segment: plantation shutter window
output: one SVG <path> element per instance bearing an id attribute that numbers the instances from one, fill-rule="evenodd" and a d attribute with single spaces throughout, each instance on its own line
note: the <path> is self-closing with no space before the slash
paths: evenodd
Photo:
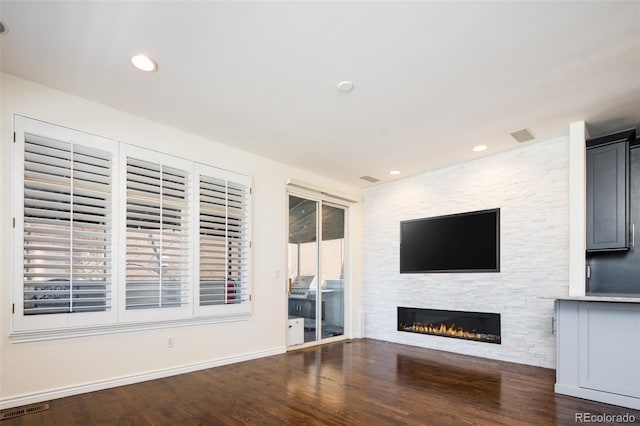
<path id="1" fill-rule="evenodd" d="M 251 179 L 247 176 L 79 131 L 15 115 L 12 173 L 12 316 L 10 338 L 25 341 L 101 333 L 246 319 L 250 313 L 250 243 Z"/>
<path id="2" fill-rule="evenodd" d="M 163 164 L 127 157 L 126 170 L 126 310 L 179 308 L 190 305 L 191 290 L 190 276 L 190 243 L 189 172 Z"/>
<path id="3" fill-rule="evenodd" d="M 249 181 L 244 176 L 230 176 L 214 177 L 201 173 L 199 177 L 199 303 L 201 307 L 225 305 L 229 310 L 233 304 L 236 310 L 248 310 L 250 295 L 249 253 L 250 249 L 249 222 L 249 206 L 250 194 Z M 205 307 L 201 312 L 207 312 Z"/>

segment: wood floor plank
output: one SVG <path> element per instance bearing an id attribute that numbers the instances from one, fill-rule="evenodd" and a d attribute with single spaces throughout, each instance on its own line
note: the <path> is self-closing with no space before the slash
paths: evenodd
<path id="1" fill-rule="evenodd" d="M 362 339 L 325 345 L 284 354 L 142 383 L 50 401 L 50 410 L 3 421 L 0 426 L 71 425 L 369 425 L 576 425 L 575 414 L 584 412 L 615 415 L 630 413 L 640 425 L 640 411 L 554 394 L 555 371 L 547 369 L 460 355 L 368 339 Z"/>

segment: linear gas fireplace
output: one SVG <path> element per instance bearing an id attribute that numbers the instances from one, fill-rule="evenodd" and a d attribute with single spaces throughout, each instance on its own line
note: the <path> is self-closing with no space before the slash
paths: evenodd
<path id="1" fill-rule="evenodd" d="M 433 335 L 499 344 L 501 343 L 501 331 L 500 314 L 429 309 L 398 307 L 398 331 Z"/>

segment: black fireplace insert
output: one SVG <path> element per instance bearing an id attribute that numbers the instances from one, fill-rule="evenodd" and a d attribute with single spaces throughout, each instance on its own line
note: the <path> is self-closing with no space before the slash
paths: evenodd
<path id="1" fill-rule="evenodd" d="M 497 344 L 501 344 L 501 329 L 500 314 L 474 312 L 427 309 L 419 308 L 398 307 L 398 331 L 432 335 L 484 342 Z"/>

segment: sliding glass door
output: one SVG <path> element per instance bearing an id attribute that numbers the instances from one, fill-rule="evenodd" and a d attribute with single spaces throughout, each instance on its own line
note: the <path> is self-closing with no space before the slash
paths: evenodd
<path id="1" fill-rule="evenodd" d="M 289 346 L 323 340 L 344 334 L 344 304 L 345 226 L 346 208 L 320 200 L 316 200 L 296 195 L 289 195 L 288 288 Z"/>
<path id="2" fill-rule="evenodd" d="M 320 243 L 320 270 L 322 275 L 321 286 L 321 297 L 324 316 L 321 326 L 321 337 L 326 338 L 336 336 L 342 336 L 344 332 L 344 292 L 345 238 L 345 208 L 322 203 L 321 208 L 321 215 L 322 237 Z"/>
<path id="3" fill-rule="evenodd" d="M 289 256 L 288 277 L 289 281 L 288 310 L 290 320 L 297 319 L 293 327 L 303 327 L 303 342 L 298 340 L 288 343 L 294 345 L 318 340 L 318 331 L 316 310 L 317 306 L 318 271 L 319 267 L 318 262 L 319 249 L 318 244 L 318 231 L 319 204 L 317 201 L 309 200 L 289 195 L 289 241 L 288 248 Z"/>

